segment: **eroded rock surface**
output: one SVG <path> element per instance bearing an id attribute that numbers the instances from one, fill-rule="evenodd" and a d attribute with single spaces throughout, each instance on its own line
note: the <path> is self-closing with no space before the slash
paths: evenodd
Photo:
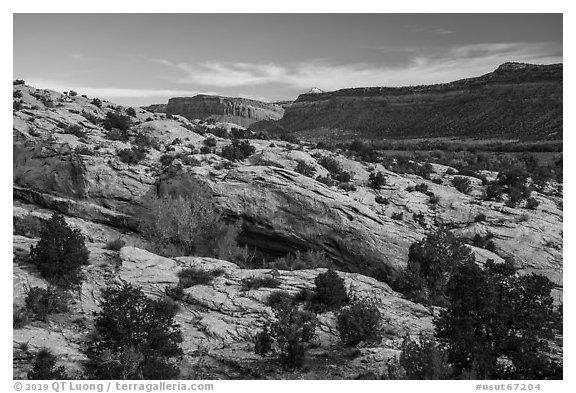
<path id="1" fill-rule="evenodd" d="M 182 117 L 136 110 L 127 142 L 109 139 L 99 120 L 111 112 L 125 113 L 127 109 L 104 103 L 97 107 L 91 100 L 17 85 L 24 108 L 14 111 L 13 138 L 14 160 L 14 203 L 13 272 L 14 304 L 23 305 L 27 287 L 48 285 L 26 260 L 31 246 L 37 243 L 37 229 L 54 211 L 65 214 L 68 224 L 84 233 L 90 253 L 90 264 L 84 268 L 85 279 L 81 289 L 73 294 L 72 312 L 14 330 L 15 377 L 23 377 L 30 365 L 30 353 L 51 342 L 62 364 L 71 370 L 80 370 L 82 342 L 91 330 L 92 313 L 98 311 L 103 287 L 129 282 L 142 287 L 149 296 L 162 297 L 166 286 L 178 282 L 177 273 L 184 267 L 223 268 L 225 273 L 209 284 L 189 287 L 177 317 L 185 336 L 183 376 L 205 375 L 216 378 L 353 378 L 364 371 L 380 372 L 388 356 L 397 355 L 402 336 L 432 329 L 432 311 L 408 301 L 385 284 L 367 276 L 376 272 L 391 280 L 406 267 L 409 246 L 442 225 L 464 239 L 491 236 L 496 250 L 471 247 L 479 264 L 512 256 L 521 272 L 545 274 L 557 284 L 557 301 L 562 300 L 563 218 L 560 198 L 535 192 L 531 194 L 540 204 L 534 209 L 507 207 L 503 202 L 483 201 L 480 179 L 470 178 L 472 190 L 466 195 L 452 187 L 453 175 L 446 175 L 447 166 L 435 165 L 430 179 L 392 172 L 380 164 L 368 164 L 304 144 L 300 145 L 282 141 L 250 140 L 257 151 L 245 160 L 231 162 L 216 154 L 231 141 L 216 136 L 214 151 L 199 153 L 208 135 L 197 134 L 195 124 Z M 318 366 L 304 375 L 276 374 L 262 365 L 268 363 L 253 353 L 252 335 L 273 315 L 264 302 L 273 289 L 242 291 L 240 282 L 246 277 L 271 275 L 271 271 L 242 269 L 230 261 L 193 257 L 165 258 L 144 250 L 151 245 L 138 233 L 143 201 L 146 196 L 173 192 L 188 194 L 198 185 L 209 189 L 228 221 L 241 223 L 239 241 L 276 257 L 293 251 L 317 250 L 328 256 L 338 268 L 350 289 L 375 301 L 386 319 L 387 332 L 378 346 L 362 348 L 348 360 L 337 354 L 338 336 L 333 313 L 320 314 L 316 340 L 310 354 Z M 316 176 L 328 176 L 328 171 L 318 163 L 323 156 L 332 156 L 351 177 L 351 187 L 346 190 L 317 182 Z M 311 286 L 322 268 L 294 271 L 280 271 L 281 289 L 293 293 Z M 138 163 L 127 164 L 118 157 L 122 150 L 135 148 L 138 133 L 157 139 Z M 377 191 L 368 186 L 369 174 L 379 170 L 387 176 L 387 183 Z M 294 172 L 300 160 L 315 170 L 312 178 Z M 440 200 L 431 204 L 429 196 L 413 188 L 424 183 Z M 125 245 L 119 252 L 108 248 L 108 242 L 121 238 Z M 80 126 L 85 135 L 78 136 L 68 131 L 71 126 Z"/>
<path id="2" fill-rule="evenodd" d="M 205 95 L 199 95 L 192 97 L 177 97 L 169 99 L 166 109 L 166 113 L 181 115 L 191 119 L 213 119 L 217 121 L 236 123 L 241 126 L 246 127 L 255 122 L 263 120 L 276 120 L 281 118 L 284 113 L 284 109 L 281 106 L 243 98 L 226 97 Z"/>

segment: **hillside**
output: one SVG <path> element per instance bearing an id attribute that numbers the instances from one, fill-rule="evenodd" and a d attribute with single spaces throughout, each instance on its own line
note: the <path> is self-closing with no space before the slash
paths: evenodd
<path id="1" fill-rule="evenodd" d="M 329 92 L 300 95 L 296 101 L 288 107 L 281 120 L 256 123 L 253 128 L 296 133 L 319 139 L 328 138 L 336 131 L 350 138 L 361 137 L 373 139 L 394 138 L 423 138 L 446 137 L 479 138 L 562 139 L 563 131 L 562 115 L 563 89 L 562 64 L 546 65 L 536 65 L 513 63 L 505 63 L 492 72 L 482 76 L 443 84 L 393 88 L 389 87 L 373 87 L 345 89 Z"/>
<path id="2" fill-rule="evenodd" d="M 520 276 L 535 272 L 553 280 L 556 303 L 562 300 L 563 244 L 562 185 L 552 181 L 524 188 L 522 197 L 512 202 L 513 186 L 494 199 L 486 195 L 490 185 L 495 186 L 498 172 L 482 171 L 483 178 L 458 173 L 453 167 L 406 160 L 402 169 L 400 159 L 368 163 L 350 152 L 324 150 L 312 144 L 253 138 L 240 145 L 222 125 L 189 120 L 184 116 L 150 112 L 140 108 L 128 108 L 100 100 L 15 84 L 13 91 L 13 281 L 15 309 L 24 307 L 29 286 L 46 288 L 49 284 L 30 260 L 30 246 L 38 244 L 42 227 L 55 212 L 63 215 L 67 224 L 82 233 L 90 254 L 88 264 L 80 269 L 84 277 L 79 289 L 70 292 L 70 311 L 14 327 L 14 378 L 23 378 L 31 368 L 31 354 L 47 346 L 67 371 L 82 376 L 86 343 L 94 328 L 93 312 L 100 310 L 103 288 L 128 283 L 141 287 L 146 295 L 157 300 L 170 297 L 167 288 L 178 283 L 181 270 L 192 267 L 221 272 L 210 282 L 186 287 L 180 297 L 171 297 L 183 335 L 183 356 L 178 368 L 184 379 L 354 379 L 366 374 L 380 375 L 388 360 L 400 353 L 404 337 L 433 332 L 433 320 L 439 308 L 416 303 L 398 289 L 396 280 L 406 271 L 410 246 L 441 227 L 460 239 L 480 267 L 490 259 L 499 264 L 511 257 Z M 353 348 L 342 348 L 338 325 L 338 311 L 319 310 L 305 368 L 281 371 L 275 359 L 254 354 L 254 336 L 274 315 L 267 298 L 277 289 L 296 296 L 314 288 L 316 278 L 329 266 L 336 268 L 350 295 L 370 300 L 383 316 L 380 340 Z M 221 216 L 217 224 L 229 232 L 211 232 L 203 241 L 222 247 L 199 255 L 184 255 L 177 249 L 159 247 L 142 222 L 154 208 L 149 199 L 187 197 L 207 201 Z M 275 278 L 277 286 L 246 287 L 246 279 Z M 377 172 L 386 178 L 376 188 L 372 180 Z M 320 103 L 326 93 L 315 94 Z M 182 211 L 170 211 L 182 219 Z"/>

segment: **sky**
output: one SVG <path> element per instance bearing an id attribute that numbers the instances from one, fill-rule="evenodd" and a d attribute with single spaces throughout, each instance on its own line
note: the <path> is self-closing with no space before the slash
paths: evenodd
<path id="1" fill-rule="evenodd" d="M 270 102 L 293 99 L 314 87 L 327 91 L 345 88 L 375 86 L 402 86 L 439 83 L 486 74 L 508 61 L 542 64 L 562 63 L 563 59 L 562 39 L 563 21 L 561 14 L 370 14 L 13 14 L 13 79 L 24 79 L 28 85 L 60 91 L 75 90 L 80 94 L 107 99 L 120 104 L 136 106 L 167 102 L 169 97 L 208 94 L 245 97 Z"/>

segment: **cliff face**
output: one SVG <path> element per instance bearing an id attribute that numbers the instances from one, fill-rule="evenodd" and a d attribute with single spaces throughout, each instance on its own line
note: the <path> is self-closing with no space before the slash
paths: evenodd
<path id="1" fill-rule="evenodd" d="M 247 127 L 255 122 L 263 120 L 278 120 L 284 115 L 284 109 L 280 106 L 242 98 L 235 98 L 205 95 L 198 95 L 193 97 L 176 97 L 170 99 L 166 108 L 166 113 L 181 115 L 190 119 L 213 119 L 217 121 L 234 123 L 244 127 Z"/>
<path id="2" fill-rule="evenodd" d="M 302 131 L 317 130 L 321 136 L 321 129 L 348 131 L 353 135 L 375 138 L 398 137 L 437 137 L 441 136 L 525 138 L 544 139 L 562 139 L 562 127 L 562 64 L 540 66 L 514 63 L 505 63 L 493 72 L 482 76 L 443 84 L 394 88 L 380 87 L 345 89 L 332 92 L 300 95 L 296 101 L 287 109 L 283 118 L 276 122 L 262 123 L 263 128 L 275 128 L 290 131 Z"/>

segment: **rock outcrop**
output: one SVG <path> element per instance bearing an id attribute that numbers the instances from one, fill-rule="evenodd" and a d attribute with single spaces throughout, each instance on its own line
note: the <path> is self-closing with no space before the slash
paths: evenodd
<path id="1" fill-rule="evenodd" d="M 74 305 L 70 314 L 52 316 L 49 322 L 39 322 L 14 330 L 14 352 L 23 357 L 21 346 L 26 344 L 27 351 L 34 351 L 46 346 L 59 358 L 59 362 L 69 370 L 81 371 L 81 362 L 86 359 L 81 350 L 90 322 L 92 312 L 98 312 L 101 289 L 124 282 L 139 286 L 148 295 L 155 298 L 165 298 L 164 287 L 178 283 L 177 273 L 183 268 L 195 267 L 210 271 L 222 267 L 226 272 L 208 285 L 196 285 L 186 289 L 184 299 L 178 302 L 179 308 L 176 319 L 181 328 L 184 340 L 181 344 L 185 356 L 181 363 L 182 379 L 204 376 L 211 379 L 252 377 L 263 378 L 254 374 L 259 368 L 264 369 L 269 361 L 254 354 L 252 341 L 255 334 L 273 315 L 272 310 L 264 303 L 273 291 L 283 290 L 293 295 L 303 289 L 312 289 L 315 277 L 326 269 L 280 271 L 278 278 L 281 283 L 280 288 L 265 288 L 245 290 L 241 287 L 243 278 L 270 276 L 270 269 L 256 270 L 241 269 L 233 263 L 210 258 L 182 257 L 173 259 L 161 257 L 138 248 L 124 246 L 119 253 L 119 268 L 112 270 L 92 265 L 84 268 L 85 279 L 79 291 L 74 294 Z M 403 299 L 385 284 L 362 275 L 341 273 L 349 292 L 372 299 L 386 319 L 384 338 L 377 345 L 359 350 L 354 361 L 324 370 L 320 367 L 314 367 L 315 376 L 308 370 L 308 378 L 353 378 L 364 372 L 380 372 L 388 357 L 397 355 L 404 336 L 432 331 L 432 312 L 425 307 Z M 308 352 L 313 364 L 324 357 L 339 340 L 336 325 L 336 316 L 332 311 L 319 314 L 314 347 Z M 26 287 L 22 282 L 36 286 L 46 286 L 45 282 L 26 263 L 16 262 L 14 266 L 14 296 L 18 305 L 23 300 Z M 21 378 L 30 367 L 16 362 L 14 372 L 14 378 Z"/>
<path id="2" fill-rule="evenodd" d="M 230 122 L 246 128 L 255 122 L 265 120 L 276 120 L 281 118 L 284 113 L 284 109 L 280 106 L 273 104 L 269 104 L 258 101 L 241 98 L 226 97 L 206 95 L 198 95 L 193 97 L 180 97 L 170 98 L 166 108 L 166 113 L 180 115 L 190 119 L 203 119 L 201 120 L 213 119 L 220 122 Z"/>
<path id="3" fill-rule="evenodd" d="M 333 137 L 334 130 L 345 132 L 348 138 L 360 137 L 377 138 L 400 137 L 439 137 L 443 136 L 534 139 L 562 139 L 563 131 L 562 121 L 563 85 L 562 64 L 546 65 L 535 65 L 512 63 L 505 63 L 493 72 L 482 76 L 443 84 L 411 87 L 378 87 L 343 89 L 331 92 L 302 94 L 286 111 L 282 119 L 274 122 L 263 122 L 253 127 L 291 132 L 298 131 L 309 138 Z"/>
<path id="4" fill-rule="evenodd" d="M 144 106 L 141 108 L 143 109 L 150 112 L 159 113 L 166 113 L 167 104 L 150 104 L 152 105 Z"/>
<path id="5" fill-rule="evenodd" d="M 124 282 L 137 284 L 150 296 L 163 298 L 165 286 L 176 283 L 179 269 L 194 266 L 209 270 L 221 268 L 226 272 L 208 285 L 199 285 L 186 289 L 185 301 L 179 301 L 178 321 L 184 331 L 182 377 L 229 378 L 353 378 L 365 372 L 381 373 L 387 359 L 397 354 L 403 335 L 431 331 L 434 311 L 408 301 L 384 283 L 368 276 L 391 279 L 406 267 L 409 245 L 443 225 L 462 239 L 491 235 L 494 251 L 470 246 L 478 263 L 513 256 L 521 274 L 534 272 L 546 275 L 556 283 L 556 300 L 562 301 L 563 217 L 561 197 L 532 192 L 539 203 L 534 209 L 508 207 L 504 203 L 480 199 L 483 189 L 480 179 L 470 178 L 472 191 L 464 195 L 452 186 L 454 176 L 446 173 L 447 167 L 434 164 L 430 178 L 395 173 L 380 164 L 367 164 L 321 149 L 274 140 L 250 140 L 256 151 L 245 160 L 231 162 L 216 154 L 231 140 L 215 137 L 216 145 L 208 152 L 198 153 L 211 129 L 207 126 L 203 128 L 184 118 L 139 110 L 131 118 L 128 141 L 111 140 L 100 121 L 110 112 L 121 113 L 126 109 L 112 105 L 96 106 L 84 97 L 66 97 L 58 93 L 16 85 L 21 107 L 14 110 L 13 137 L 14 208 L 13 269 L 14 305 L 22 306 L 27 287 L 48 285 L 28 261 L 29 248 L 38 241 L 38 226 L 56 211 L 65 214 L 67 223 L 84 234 L 90 254 L 90 264 L 82 268 L 85 278 L 79 291 L 74 291 L 71 313 L 51 316 L 48 322 L 35 321 L 14 331 L 14 378 L 23 378 L 30 366 L 32 352 L 47 345 L 68 370 L 81 372 L 82 342 L 92 330 L 93 312 L 98 311 L 102 288 Z M 241 281 L 247 277 L 272 275 L 271 269 L 242 269 L 231 261 L 194 257 L 166 258 L 144 250 L 152 246 L 138 232 L 143 199 L 150 194 L 177 193 L 188 194 L 199 185 L 211 191 L 214 201 L 229 221 L 241 223 L 239 241 L 274 257 L 297 251 L 316 250 L 326 255 L 337 267 L 350 290 L 373 300 L 387 319 L 384 339 L 372 347 L 360 347 L 349 359 L 337 352 L 338 336 L 334 312 L 321 313 L 313 347 L 309 351 L 314 367 L 307 371 L 278 375 L 268 360 L 254 355 L 252 337 L 272 314 L 265 302 L 272 289 L 242 290 Z M 314 278 L 324 269 L 279 270 L 280 289 L 293 293 L 314 286 Z M 314 179 L 329 174 L 319 161 L 329 155 L 352 176 L 349 189 L 326 185 Z M 125 163 L 119 153 L 139 146 L 146 137 L 152 138 L 137 163 Z M 368 187 L 369 174 L 378 170 L 387 176 L 386 184 L 378 191 Z M 311 178 L 294 171 L 302 161 L 315 171 Z M 413 187 L 423 184 L 440 199 L 430 204 L 429 196 Z M 108 242 L 119 238 L 126 244 L 119 252 L 109 249 Z"/>
<path id="6" fill-rule="evenodd" d="M 39 206 L 123 231 L 137 231 L 143 199 L 150 194 L 173 192 L 189 194 L 191 186 L 200 183 L 210 188 L 218 204 L 230 220 L 241 223 L 240 242 L 275 256 L 295 251 L 316 250 L 323 252 L 343 270 L 368 274 L 378 273 L 392 280 L 406 266 L 408 247 L 440 223 L 454 227 L 464 237 L 472 238 L 476 234 L 493 236 L 499 254 L 514 256 L 524 268 L 543 273 L 562 284 L 562 212 L 550 198 L 539 195 L 540 207 L 534 210 L 508 208 L 501 202 L 477 201 L 482 189 L 477 178 L 469 178 L 475 186 L 470 195 L 459 193 L 451 185 L 451 176 L 444 175 L 445 168 L 438 167 L 437 177 L 446 178 L 440 185 L 415 175 L 398 175 L 378 164 L 373 168 L 388 175 L 387 185 L 377 192 L 367 187 L 369 165 L 322 150 L 305 147 L 296 150 L 286 142 L 252 140 L 257 152 L 244 162 L 232 164 L 218 155 L 192 153 L 202 145 L 204 137 L 190 130 L 195 127 L 185 119 L 165 119 L 158 114 L 138 113 L 133 132 L 153 136 L 158 140 L 161 151 L 153 147 L 138 165 L 129 165 L 118 159 L 118 151 L 130 147 L 130 143 L 106 140 L 105 131 L 77 113 L 83 111 L 109 111 L 95 108 L 84 98 L 74 97 L 73 102 L 65 102 L 63 107 L 30 109 L 14 112 L 14 198 L 26 204 Z M 326 186 L 311 178 L 293 171 L 302 160 L 315 169 L 315 177 L 329 174 L 318 162 L 318 157 L 332 155 L 343 169 L 351 173 L 355 191 Z M 429 205 L 427 194 L 405 190 L 423 182 L 441 201 L 435 205 Z M 195 159 L 193 166 L 178 158 L 168 166 L 160 164 L 160 157 L 169 153 Z M 84 139 L 64 132 L 61 124 L 87 127 Z M 94 148 L 94 154 L 78 154 L 77 147 Z M 484 214 L 487 218 L 486 223 L 474 223 L 474 216 Z M 378 195 L 391 201 L 387 206 L 375 202 Z M 217 149 L 227 145 L 229 141 L 217 138 Z M 424 222 L 417 222 L 413 214 L 424 214 Z M 391 219 L 397 212 L 406 216 L 401 220 Z"/>

